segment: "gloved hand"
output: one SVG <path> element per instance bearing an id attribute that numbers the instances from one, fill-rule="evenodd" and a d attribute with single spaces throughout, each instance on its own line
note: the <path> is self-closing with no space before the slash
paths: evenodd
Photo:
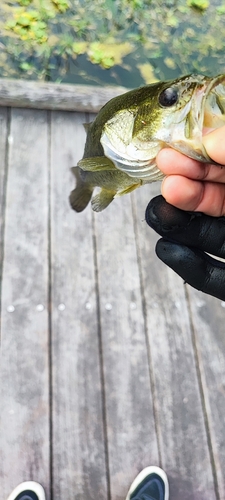
<path id="1" fill-rule="evenodd" d="M 179 275 L 188 283 L 195 288 L 225 301 L 225 263 L 217 260 L 204 253 L 207 252 L 215 256 L 225 258 L 225 217 L 218 218 L 210 216 L 197 212 L 186 212 L 176 208 L 166 202 L 164 198 L 160 195 L 151 200 L 146 209 L 146 221 L 150 227 L 163 237 L 157 242 L 156 249 L 156 253 L 159 258 Z"/>

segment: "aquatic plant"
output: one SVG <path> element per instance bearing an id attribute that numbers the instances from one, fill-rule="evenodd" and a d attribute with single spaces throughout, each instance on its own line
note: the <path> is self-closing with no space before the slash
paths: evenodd
<path id="1" fill-rule="evenodd" d="M 196 9 L 200 9 L 198 10 L 203 11 L 209 7 L 209 1 L 207 0 L 188 0 L 188 2 L 187 2 L 189 6 L 194 8 Z"/>
<path id="2" fill-rule="evenodd" d="M 19 76 L 25 78 L 65 81 L 83 81 L 100 84 L 106 80 L 111 83 L 120 83 L 133 86 L 159 78 L 173 78 L 183 73 L 195 71 L 211 74 L 225 71 L 222 56 L 225 46 L 225 29 L 223 17 L 225 10 L 225 2 L 218 0 L 165 0 L 3 0 L 0 5 L 0 75 L 5 76 Z M 94 69 L 97 65 L 99 69 L 97 74 Z"/>

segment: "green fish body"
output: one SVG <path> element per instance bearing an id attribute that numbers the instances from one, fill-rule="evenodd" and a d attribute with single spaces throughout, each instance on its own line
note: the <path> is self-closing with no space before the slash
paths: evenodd
<path id="1" fill-rule="evenodd" d="M 77 212 L 83 211 L 91 199 L 92 210 L 100 211 L 106 208 L 115 197 L 128 193 L 145 184 L 162 179 L 163 175 L 157 167 L 156 162 L 156 156 L 163 147 L 170 147 L 202 162 L 209 162 L 213 163 L 207 154 L 202 142 L 203 133 L 225 125 L 225 75 L 220 75 L 214 78 L 198 75 L 190 75 L 172 81 L 160 82 L 133 90 L 112 99 L 100 110 L 96 118 L 87 128 L 87 136 L 83 157 L 73 169 L 76 179 L 76 186 L 70 195 L 70 205 Z M 100 192 L 93 196 L 93 191 L 97 186 L 101 188 Z"/>

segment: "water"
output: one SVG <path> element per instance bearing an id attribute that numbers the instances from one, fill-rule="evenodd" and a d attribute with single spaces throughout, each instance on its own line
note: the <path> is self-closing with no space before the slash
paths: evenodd
<path id="1" fill-rule="evenodd" d="M 225 1 L 213 0 L 207 5 L 207 0 L 169 0 L 165 1 L 137 0 L 71 0 L 70 4 L 64 0 L 19 0 L 7 0 L 0 4 L 0 49 L 0 77 L 35 79 L 67 83 L 104 85 L 120 85 L 130 88 L 136 87 L 160 79 L 172 79 L 187 73 L 202 73 L 210 76 L 225 72 L 224 58 L 225 46 Z M 202 5 L 202 9 L 190 8 L 191 3 Z"/>

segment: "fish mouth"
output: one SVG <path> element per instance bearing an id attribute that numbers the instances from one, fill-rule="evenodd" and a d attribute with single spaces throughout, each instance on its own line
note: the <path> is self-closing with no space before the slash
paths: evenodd
<path id="1" fill-rule="evenodd" d="M 225 125 L 225 75 L 220 75 L 210 81 L 210 83 L 207 86 L 203 100 L 202 105 L 203 113 L 202 130 L 202 134 L 204 135 L 212 131 Z"/>
<path id="2" fill-rule="evenodd" d="M 208 133 L 225 125 L 225 73 L 214 78 L 206 77 L 202 77 L 202 83 L 198 82 L 194 91 L 190 109 L 186 116 L 184 131 L 184 135 L 182 139 L 174 140 L 169 145 L 186 155 L 202 162 L 208 162 L 216 164 L 209 156 L 202 142 L 202 137 Z"/>

